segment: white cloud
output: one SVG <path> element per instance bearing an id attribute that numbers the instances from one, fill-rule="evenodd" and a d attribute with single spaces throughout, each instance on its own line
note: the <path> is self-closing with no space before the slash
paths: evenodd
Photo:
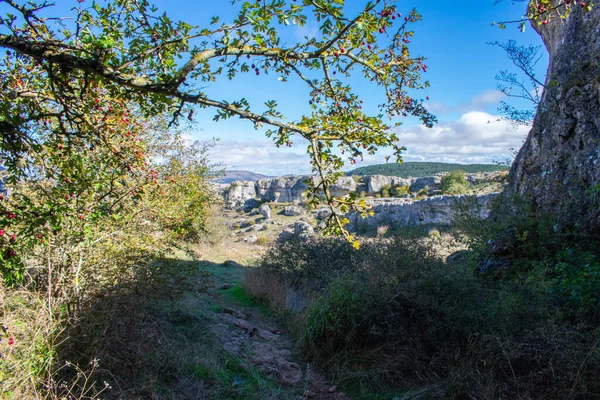
<path id="1" fill-rule="evenodd" d="M 502 119 L 498 116 L 478 111 L 472 111 L 462 115 L 458 120 L 450 122 L 441 122 L 430 129 L 423 126 L 417 126 L 398 131 L 399 143 L 407 148 L 406 159 L 429 161 L 437 161 L 471 163 L 488 163 L 495 160 L 500 161 L 510 156 L 510 149 L 519 149 L 523 142 L 530 128 L 522 126 L 516 127 L 508 121 Z"/>
<path id="2" fill-rule="evenodd" d="M 529 130 L 529 127 L 515 127 L 509 121 L 501 120 L 499 116 L 479 111 L 472 111 L 463 114 L 458 120 L 441 122 L 430 129 L 421 125 L 398 130 L 399 143 L 408 149 L 404 154 L 405 161 L 429 161 L 465 163 L 491 163 L 495 161 L 503 161 L 511 157 L 511 150 L 520 148 Z M 306 141 L 296 142 L 292 148 L 276 148 L 272 142 L 266 139 L 258 140 L 220 140 L 211 152 L 209 157 L 211 161 L 224 163 L 228 169 L 242 169 L 269 175 L 303 174 L 310 173 L 309 159 L 306 153 Z M 383 150 L 373 156 L 366 156 L 364 161 L 353 165 L 347 164 L 344 169 L 349 170 L 362 165 L 385 163 L 385 156 L 391 152 Z"/>
<path id="3" fill-rule="evenodd" d="M 297 144 L 293 147 L 289 148 L 276 148 L 272 141 L 266 140 L 221 140 L 217 142 L 214 148 L 210 151 L 209 158 L 212 162 L 223 163 L 227 169 L 242 170 L 247 170 L 268 175 L 303 174 L 310 172 L 309 160 L 305 151 L 306 147 L 302 144 Z"/>
<path id="4" fill-rule="evenodd" d="M 452 106 L 449 106 L 439 102 L 431 102 L 425 103 L 426 108 L 431 112 L 435 114 L 446 114 L 452 112 L 484 111 L 488 105 L 496 104 L 506 96 L 498 90 L 489 90 L 484 92 L 480 93 L 473 97 L 469 103 L 460 104 Z"/>

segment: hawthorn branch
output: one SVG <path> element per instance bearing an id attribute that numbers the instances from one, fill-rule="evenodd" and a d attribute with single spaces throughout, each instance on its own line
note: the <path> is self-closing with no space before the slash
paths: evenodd
<path id="1" fill-rule="evenodd" d="M 179 83 L 169 82 L 157 83 L 136 75 L 124 73 L 115 68 L 103 64 L 95 59 L 88 59 L 56 51 L 56 46 L 50 43 L 33 41 L 9 35 L 0 35 L 0 47 L 10 48 L 21 53 L 32 57 L 40 61 L 45 61 L 66 67 L 87 72 L 138 92 L 159 94 L 178 99 L 187 103 L 197 104 L 203 106 L 212 107 L 226 111 L 243 119 L 247 119 L 255 123 L 262 123 L 281 128 L 304 135 L 309 135 L 311 131 L 303 127 L 271 118 L 249 111 L 243 110 L 225 102 L 209 99 L 203 94 L 192 94 L 178 90 Z"/>

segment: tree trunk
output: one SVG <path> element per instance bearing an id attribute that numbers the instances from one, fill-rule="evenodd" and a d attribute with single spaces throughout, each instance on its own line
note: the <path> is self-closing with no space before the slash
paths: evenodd
<path id="1" fill-rule="evenodd" d="M 545 25 L 533 24 L 534 29 L 540 34 L 549 53 L 550 60 L 543 94 L 532 128 L 511 169 L 507 194 L 517 194 L 530 200 L 535 214 L 548 213 L 556 217 L 561 228 L 575 228 L 589 234 L 600 229 L 600 192 L 595 190 L 600 181 L 600 5 L 596 5 L 590 12 L 586 12 L 577 3 L 568 19 L 553 18 Z"/>

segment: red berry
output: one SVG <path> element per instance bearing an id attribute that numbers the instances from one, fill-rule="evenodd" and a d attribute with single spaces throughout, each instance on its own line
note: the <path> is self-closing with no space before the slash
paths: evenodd
<path id="1" fill-rule="evenodd" d="M 14 339 L 13 337 L 9 337 L 8 340 L 8 345 L 11 346 L 14 344 Z"/>

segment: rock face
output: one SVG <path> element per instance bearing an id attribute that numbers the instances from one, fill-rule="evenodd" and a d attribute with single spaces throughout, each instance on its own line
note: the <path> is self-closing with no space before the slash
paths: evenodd
<path id="1" fill-rule="evenodd" d="M 588 191 L 600 181 L 600 7 L 592 7 L 592 11 L 586 13 L 580 6 L 574 6 L 573 11 L 567 20 L 552 17 L 546 25 L 532 25 L 542 37 L 549 54 L 549 63 L 544 92 L 534 120 L 533 126 L 510 171 L 510 180 L 506 193 L 521 195 L 531 200 L 534 210 L 551 214 L 566 222 L 560 227 L 573 226 L 588 232 L 598 231 L 600 227 L 600 208 L 598 204 L 598 195 L 590 196 Z"/>
<path id="2" fill-rule="evenodd" d="M 437 176 L 433 177 L 418 178 L 414 180 L 410 186 L 410 192 L 418 192 L 426 187 L 433 189 L 437 187 L 441 182 L 441 177 Z"/>
<path id="3" fill-rule="evenodd" d="M 294 216 L 301 215 L 303 212 L 302 208 L 301 208 L 298 206 L 288 206 L 284 208 L 283 213 L 286 216 Z"/>
<path id="4" fill-rule="evenodd" d="M 235 207 L 242 206 L 246 201 L 250 199 L 254 199 L 256 195 L 255 183 L 251 181 L 237 181 L 232 183 L 228 189 L 224 193 L 225 198 L 228 206 Z"/>
<path id="5" fill-rule="evenodd" d="M 381 175 L 369 175 L 362 178 L 365 180 L 367 187 L 367 191 L 370 193 L 379 193 L 386 186 L 410 186 L 412 182 L 412 178 L 404 178 L 396 177 Z"/>
<path id="6" fill-rule="evenodd" d="M 295 203 L 302 203 L 305 199 L 304 194 L 308 187 L 307 182 L 317 178 L 310 176 L 294 176 L 272 179 L 263 179 L 255 182 L 247 181 L 234 181 L 229 188 L 223 191 L 226 207 L 234 209 L 242 207 L 247 211 L 259 207 L 260 202 Z M 383 188 L 387 186 L 393 187 L 408 186 L 411 192 L 415 193 L 427 186 L 435 194 L 441 182 L 441 175 L 437 176 L 421 178 L 404 178 L 380 175 L 368 175 L 361 178 L 363 182 L 357 183 L 352 176 L 340 177 L 336 183 L 331 187 L 331 191 L 334 196 L 344 196 L 352 192 L 366 192 L 370 195 L 380 194 Z M 491 179 L 499 173 L 479 173 L 477 174 L 467 174 L 467 178 L 475 182 L 480 180 Z"/>
<path id="7" fill-rule="evenodd" d="M 349 193 L 357 190 L 357 184 L 354 179 L 350 176 L 345 176 L 339 178 L 336 183 L 331 189 L 331 193 L 335 196 L 343 196 Z"/>
<path id="8" fill-rule="evenodd" d="M 489 194 L 477 196 L 448 196 L 432 197 L 417 201 L 398 199 L 391 200 L 381 199 L 367 201 L 373 206 L 374 216 L 363 219 L 358 213 L 351 213 L 346 216 L 350 221 L 349 229 L 354 230 L 368 228 L 373 228 L 383 225 L 394 227 L 401 227 L 425 225 L 451 225 L 454 219 L 455 209 L 460 202 L 467 202 L 469 208 L 477 206 L 478 217 L 486 218 L 489 213 L 491 200 L 499 194 Z"/>
<path id="9" fill-rule="evenodd" d="M 263 179 L 255 182 L 247 181 L 234 181 L 229 188 L 224 191 L 225 204 L 229 208 L 234 208 L 243 207 L 248 208 L 257 207 L 259 201 L 267 202 L 290 203 L 299 203 L 305 200 L 304 193 L 308 187 L 307 181 L 313 180 L 313 176 L 294 176 L 290 177 L 282 177 L 274 179 Z M 331 189 L 332 193 L 336 196 L 343 196 L 349 193 L 357 190 L 357 185 L 352 177 L 341 177 Z"/>
<path id="10" fill-rule="evenodd" d="M 312 179 L 310 176 L 298 176 L 294 177 L 283 177 L 274 179 L 256 180 L 256 195 L 260 200 L 274 202 L 297 202 L 303 200 L 303 194 L 308 187 L 305 181 Z"/>

